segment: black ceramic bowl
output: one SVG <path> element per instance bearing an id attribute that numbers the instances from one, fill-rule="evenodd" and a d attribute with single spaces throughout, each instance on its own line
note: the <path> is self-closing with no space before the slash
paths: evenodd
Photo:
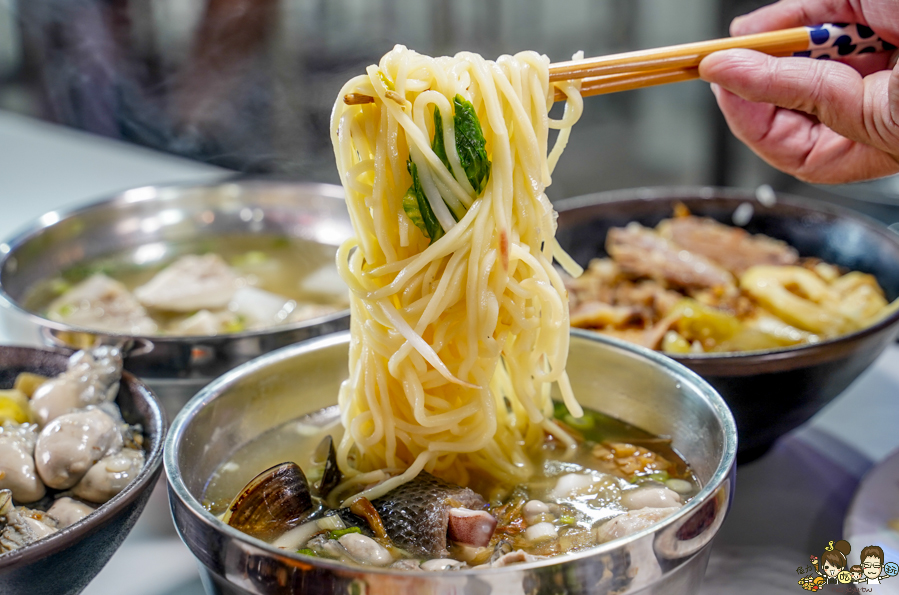
<path id="1" fill-rule="evenodd" d="M 66 595 L 80 593 L 106 564 L 131 530 L 145 506 L 160 473 L 167 422 L 161 408 L 150 390 L 127 371 L 123 376 L 116 401 L 126 422 L 142 424 L 145 437 L 146 464 L 136 479 L 121 492 L 86 518 L 33 544 L 0 556 L 0 595 Z M 26 371 L 52 377 L 65 370 L 69 352 L 17 347 L 0 346 L 0 388 L 11 388 L 17 374 Z M 122 593 L 128 592 L 129 587 L 123 584 Z"/>
<path id="2" fill-rule="evenodd" d="M 899 297 L 899 237 L 882 225 L 862 215 L 824 203 L 777 194 L 775 203 L 764 206 L 751 191 L 709 188 L 647 188 L 599 193 L 557 202 L 560 244 L 583 266 L 592 258 L 606 255 L 604 245 L 608 230 L 635 221 L 650 228 L 672 215 L 676 202 L 685 204 L 693 214 L 733 225 L 733 213 L 740 204 L 750 203 L 754 213 L 745 229 L 789 242 L 803 256 L 815 257 L 850 269 L 874 274 L 890 301 Z M 844 390 L 879 356 L 899 331 L 899 311 L 867 329 L 812 345 L 769 351 L 687 355 L 678 355 L 673 358 L 701 375 L 719 391 L 734 412 L 738 430 L 740 463 L 762 455 L 778 437 L 802 424 Z"/>

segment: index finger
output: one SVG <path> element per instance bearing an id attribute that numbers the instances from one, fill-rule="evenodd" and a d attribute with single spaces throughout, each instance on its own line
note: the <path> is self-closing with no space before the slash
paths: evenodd
<path id="1" fill-rule="evenodd" d="M 745 15 L 738 17 L 731 23 L 730 32 L 734 36 L 751 34 L 794 27 L 836 22 L 847 22 L 868 25 L 865 15 L 848 0 L 782 0 L 778 2 L 765 6 Z"/>
<path id="2" fill-rule="evenodd" d="M 856 23 L 872 27 L 882 39 L 899 46 L 899 0 L 882 0 L 867 3 L 850 0 L 781 0 L 737 18 L 731 23 L 730 31 L 731 35 L 744 35 L 794 27 L 831 23 Z"/>

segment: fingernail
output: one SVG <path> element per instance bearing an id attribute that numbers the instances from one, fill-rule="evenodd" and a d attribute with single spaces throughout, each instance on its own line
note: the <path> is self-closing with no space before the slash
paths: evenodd
<path id="1" fill-rule="evenodd" d="M 742 15 L 734 18 L 731 23 L 729 29 L 731 36 L 736 36 L 740 34 L 740 28 L 739 30 L 740 23 L 744 20 L 746 15 Z"/>
<path id="2" fill-rule="evenodd" d="M 716 98 L 716 99 L 719 98 L 720 91 L 721 89 L 719 84 L 715 83 L 711 83 L 710 86 L 712 92 Z"/>

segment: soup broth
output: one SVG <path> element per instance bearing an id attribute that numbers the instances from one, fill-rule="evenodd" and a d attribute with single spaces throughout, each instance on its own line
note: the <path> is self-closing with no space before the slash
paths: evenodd
<path id="1" fill-rule="evenodd" d="M 428 569 L 427 560 L 440 560 L 445 567 L 499 565 L 582 550 L 641 529 L 670 515 L 698 492 L 700 483 L 666 437 L 656 436 L 604 414 L 588 410 L 582 418 L 572 418 L 561 404 L 556 405 L 556 417 L 579 442 L 573 453 L 549 437 L 533 454 L 539 473 L 522 485 L 498 485 L 476 476 L 468 483 L 484 504 L 470 507 L 478 514 L 488 513 L 497 523 L 488 541 L 473 545 L 454 541 L 451 525 L 445 549 L 427 550 L 433 535 L 388 535 L 380 540 L 369 525 L 340 505 L 353 491 L 323 496 L 319 491 L 324 467 L 319 445 L 329 436 L 337 443 L 343 433 L 337 405 L 291 421 L 240 447 L 211 477 L 204 491 L 204 504 L 210 512 L 226 520 L 246 493 L 241 491 L 264 469 L 276 468 L 285 461 L 293 461 L 302 468 L 311 487 L 313 505 L 305 517 L 264 538 L 280 548 L 314 556 L 340 559 L 346 562 Z M 434 484 L 428 473 L 373 502 L 386 527 L 397 526 L 388 516 L 420 506 L 420 496 L 439 501 L 449 491 L 448 500 L 458 504 L 460 486 Z M 390 555 L 390 560 L 378 562 L 352 554 L 352 547 L 342 547 L 341 536 L 357 531 L 376 540 Z M 404 489 L 422 480 L 424 487 Z"/>
<path id="2" fill-rule="evenodd" d="M 87 261 L 62 271 L 58 276 L 39 282 L 27 292 L 22 304 L 26 309 L 52 319 L 90 328 L 136 334 L 192 335 L 237 332 L 299 321 L 336 312 L 347 307 L 346 289 L 334 266 L 336 247 L 296 238 L 235 234 L 188 242 L 148 244 Z M 223 292 L 221 286 L 198 287 L 183 308 L 172 300 L 161 303 L 142 298 L 141 289 L 156 283 L 156 289 L 188 287 L 210 273 L 208 268 L 195 267 L 174 278 L 170 270 L 186 259 L 219 266 L 215 272 L 226 275 L 224 291 L 233 293 L 233 298 L 210 307 Z M 101 312 L 94 317 L 89 310 Z M 204 324 L 193 324 L 200 319 Z"/>

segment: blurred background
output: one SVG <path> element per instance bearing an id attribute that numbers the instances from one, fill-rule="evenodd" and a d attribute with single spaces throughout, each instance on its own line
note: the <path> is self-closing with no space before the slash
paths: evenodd
<path id="1" fill-rule="evenodd" d="M 587 56 L 724 36 L 731 18 L 761 5 L 760 1 L 665 0 L 0 0 L 0 108 L 241 172 L 337 183 L 327 128 L 330 110 L 341 85 L 398 43 L 435 56 L 469 49 L 490 57 L 532 48 L 559 62 L 582 48 Z M 769 183 L 775 189 L 847 202 L 890 223 L 899 221 L 891 202 L 893 181 L 843 188 L 811 189 L 769 168 L 730 136 L 705 83 L 694 82 L 589 99 L 549 194 L 555 199 L 614 188 L 677 184 L 709 184 L 751 187 Z"/>

